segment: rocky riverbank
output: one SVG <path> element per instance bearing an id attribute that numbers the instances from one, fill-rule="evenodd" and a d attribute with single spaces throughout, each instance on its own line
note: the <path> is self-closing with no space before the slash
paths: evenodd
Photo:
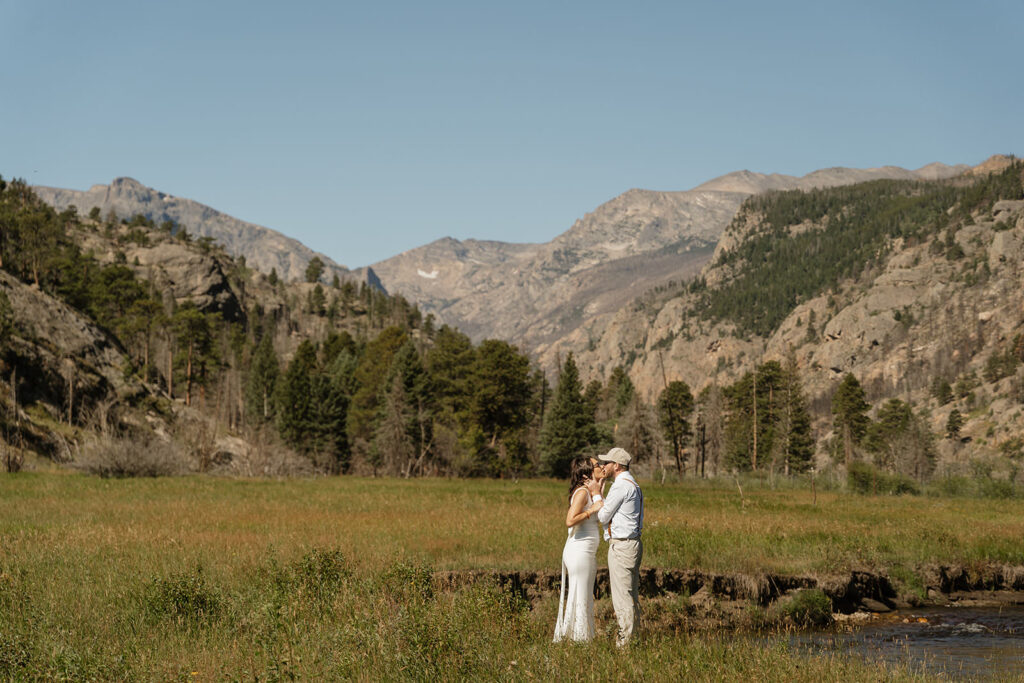
<path id="1" fill-rule="evenodd" d="M 647 603 L 649 615 L 662 622 L 668 612 L 681 614 L 686 627 L 737 627 L 755 623 L 765 614 L 779 611 L 801 591 L 818 590 L 828 598 L 835 616 L 870 613 L 881 613 L 931 606 L 961 605 L 974 607 L 1024 603 L 1024 566 L 993 564 L 969 566 L 936 564 L 919 567 L 909 578 L 899 581 L 884 572 L 855 570 L 840 574 L 816 575 L 747 574 L 743 573 L 718 574 L 688 569 L 642 568 L 640 578 L 640 593 Z M 530 603 L 533 607 L 550 598 L 557 598 L 561 575 L 557 572 L 475 570 L 438 572 L 434 580 L 440 588 L 450 590 L 472 583 L 493 582 Z M 610 597 L 607 568 L 598 569 L 595 588 L 598 599 Z M 670 603 L 675 609 L 665 609 Z"/>

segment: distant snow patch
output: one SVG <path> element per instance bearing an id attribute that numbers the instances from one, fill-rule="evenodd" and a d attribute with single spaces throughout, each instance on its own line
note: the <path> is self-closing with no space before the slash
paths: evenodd
<path id="1" fill-rule="evenodd" d="M 432 280 L 437 278 L 439 274 L 439 271 L 435 269 L 428 273 L 420 269 L 417 269 L 417 274 L 421 277 Z"/>

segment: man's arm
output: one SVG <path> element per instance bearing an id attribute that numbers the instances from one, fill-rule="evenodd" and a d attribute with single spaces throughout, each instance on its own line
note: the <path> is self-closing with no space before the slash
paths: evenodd
<path id="1" fill-rule="evenodd" d="M 619 486 L 617 480 L 609 490 L 607 496 L 604 501 L 604 505 L 597 513 L 598 520 L 602 525 L 607 525 L 624 500 L 625 486 Z"/>

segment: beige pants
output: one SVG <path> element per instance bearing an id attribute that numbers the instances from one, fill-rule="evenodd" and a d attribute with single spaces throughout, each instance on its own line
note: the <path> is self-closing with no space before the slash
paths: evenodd
<path id="1" fill-rule="evenodd" d="M 639 569 L 643 553 L 642 540 L 613 540 L 609 542 L 608 559 L 609 576 L 613 605 L 618 623 L 618 630 L 616 644 L 622 646 L 628 643 L 634 631 L 634 627 L 640 616 L 639 595 Z"/>

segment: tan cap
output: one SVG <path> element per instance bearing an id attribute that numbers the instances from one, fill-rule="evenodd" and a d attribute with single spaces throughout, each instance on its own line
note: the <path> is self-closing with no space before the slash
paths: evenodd
<path id="1" fill-rule="evenodd" d="M 631 460 L 631 456 L 625 449 L 618 447 L 613 447 L 608 453 L 598 456 L 599 461 L 614 462 L 623 466 L 629 466 Z"/>

